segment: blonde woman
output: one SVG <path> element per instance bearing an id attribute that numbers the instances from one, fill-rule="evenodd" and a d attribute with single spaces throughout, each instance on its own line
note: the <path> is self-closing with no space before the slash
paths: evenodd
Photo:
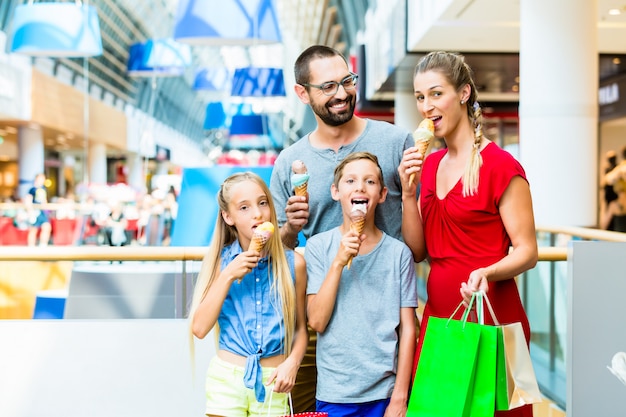
<path id="1" fill-rule="evenodd" d="M 275 209 L 267 186 L 258 175 L 247 172 L 233 174 L 224 181 L 217 196 L 219 212 L 211 245 L 202 265 L 195 288 L 190 314 L 191 331 L 195 337 L 204 338 L 214 327 L 219 326 L 218 350 L 208 369 L 206 383 L 207 396 L 206 411 L 207 416 L 243 417 L 251 415 L 276 416 L 285 414 L 287 403 L 286 393 L 291 391 L 308 342 L 305 313 L 306 269 L 303 256 L 291 250 L 284 249 L 279 233 L 273 234 L 262 252 L 247 249 L 256 227 L 267 221 L 277 226 Z M 270 397 L 266 389 L 274 391 L 271 404 L 266 403 Z"/>
<path id="2" fill-rule="evenodd" d="M 429 258 L 431 268 L 427 284 L 428 297 L 424 312 L 416 354 L 416 364 L 430 316 L 448 318 L 463 299 L 468 301 L 474 291 L 481 290 L 488 291 L 490 299 L 500 323 L 521 322 L 528 342 L 530 338 L 529 322 L 521 302 L 514 277 L 535 266 L 538 258 L 531 194 L 523 168 L 510 154 L 482 135 L 482 114 L 470 68 L 461 55 L 444 52 L 434 52 L 423 57 L 417 65 L 414 77 L 414 91 L 418 110 L 422 116 L 433 120 L 436 136 L 444 139 L 446 148 L 430 154 L 425 159 L 414 147 L 406 151 L 398 170 L 401 178 L 403 209 L 402 231 L 405 243 L 410 247 L 417 262 Z M 504 416 L 532 416 L 532 406 L 525 406 L 511 411 L 495 413 Z M 419 180 L 420 188 L 418 200 L 416 183 L 409 185 L 409 177 L 413 172 Z"/>

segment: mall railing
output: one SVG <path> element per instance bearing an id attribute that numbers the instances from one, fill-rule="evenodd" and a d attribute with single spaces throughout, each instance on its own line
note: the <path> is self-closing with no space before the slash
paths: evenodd
<path id="1" fill-rule="evenodd" d="M 38 247 L 16 246 L 0 246 L 0 262 L 10 261 L 49 264 L 53 262 L 60 264 L 71 260 L 69 270 L 56 272 L 57 275 L 66 275 L 68 282 L 74 274 L 82 280 L 80 297 L 88 296 L 94 301 L 98 296 L 97 291 L 102 291 L 99 298 L 106 299 L 109 305 L 115 304 L 117 312 L 113 312 L 107 307 L 103 309 L 110 312 L 89 314 L 87 305 L 81 310 L 86 313 L 85 318 L 100 318 L 99 314 L 110 314 L 112 318 L 161 318 L 165 317 L 180 318 L 186 317 L 195 277 L 199 270 L 200 262 L 207 251 L 207 247 L 162 247 L 132 246 L 116 247 L 115 246 L 56 246 Z M 143 306 L 140 313 L 134 312 L 138 304 Z M 23 298 L 29 290 L 23 291 L 16 291 Z M 16 300 L 27 305 L 33 300 Z M 149 306 L 151 298 L 155 299 L 153 308 Z M 132 282 L 124 283 L 125 278 Z M 71 287 L 68 296 L 72 296 Z M 42 270 L 50 271 L 49 267 Z"/>
<path id="2" fill-rule="evenodd" d="M 540 256 L 540 261 L 535 268 L 523 274 L 518 281 L 521 296 L 530 321 L 531 333 L 531 353 L 537 377 L 543 393 L 564 410 L 566 403 L 566 359 L 565 354 L 567 350 L 567 289 L 568 269 L 567 260 L 569 243 L 576 240 L 620 242 L 626 242 L 626 233 L 621 233 L 587 228 L 563 226 L 537 226 L 536 233 Z"/>
<path id="3" fill-rule="evenodd" d="M 531 324 L 531 352 L 538 380 L 544 394 L 564 410 L 566 402 L 565 365 L 566 340 L 567 270 L 568 243 L 574 240 L 592 240 L 626 242 L 626 234 L 585 228 L 567 227 L 542 227 L 537 227 L 537 238 L 539 246 L 539 262 L 536 267 L 519 277 L 518 282 L 521 296 Z M 163 263 L 180 262 L 181 288 L 176 292 L 177 304 L 183 308 L 176 313 L 177 317 L 186 317 L 188 304 L 193 284 L 193 277 L 197 272 L 199 264 L 207 249 L 203 247 L 144 247 L 140 246 L 114 247 L 83 246 L 77 247 L 28 247 L 6 246 L 0 248 L 0 261 L 73 261 L 80 263 L 85 261 L 106 262 L 122 261 L 126 264 L 130 261 L 138 261 L 137 271 L 141 271 L 141 262 L 150 262 Z M 419 265 L 418 274 L 422 287 L 427 273 L 427 265 Z M 188 261 L 194 265 L 193 271 L 187 269 Z"/>

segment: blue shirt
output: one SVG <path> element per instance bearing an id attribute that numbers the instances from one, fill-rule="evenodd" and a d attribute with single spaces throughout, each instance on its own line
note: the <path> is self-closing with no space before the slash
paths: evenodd
<path id="1" fill-rule="evenodd" d="M 282 312 L 282 306 L 278 294 L 270 290 L 273 277 L 268 258 L 264 257 L 259 261 L 258 265 L 239 282 L 233 282 L 225 299 L 218 320 L 220 329 L 219 342 L 219 348 L 247 358 L 245 368 L 244 383 L 247 388 L 254 389 L 257 401 L 264 402 L 265 394 L 260 363 L 261 358 L 270 357 L 284 353 L 284 324 Z M 223 249 L 221 265 L 222 269 L 243 251 L 237 240 Z M 295 283 L 294 253 L 290 250 L 286 250 L 288 264 Z"/>

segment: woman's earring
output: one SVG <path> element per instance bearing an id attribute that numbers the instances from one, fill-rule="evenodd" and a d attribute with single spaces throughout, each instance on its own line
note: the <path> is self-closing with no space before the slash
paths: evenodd
<path id="1" fill-rule="evenodd" d="M 461 105 L 465 104 L 465 100 L 461 100 L 460 103 Z"/>

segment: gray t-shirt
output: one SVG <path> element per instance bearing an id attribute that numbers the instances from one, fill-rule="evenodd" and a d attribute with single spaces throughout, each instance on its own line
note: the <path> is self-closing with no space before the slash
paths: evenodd
<path id="1" fill-rule="evenodd" d="M 401 222 L 402 218 L 401 199 L 401 184 L 397 170 L 404 150 L 412 146 L 414 142 L 411 133 L 387 122 L 372 120 L 367 120 L 367 125 L 362 135 L 353 142 L 340 148 L 337 152 L 329 148 L 324 149 L 312 147 L 308 135 L 302 138 L 289 147 L 281 151 L 275 163 L 271 176 L 270 189 L 276 208 L 279 223 L 281 227 L 286 221 L 285 209 L 288 198 L 294 194 L 291 184 L 291 165 L 294 160 L 302 160 L 307 167 L 310 177 L 308 185 L 310 217 L 303 229 L 303 234 L 307 239 L 316 234 L 338 226 L 342 223 L 343 218 L 340 204 L 332 199 L 330 190 L 336 165 L 350 153 L 358 151 L 367 151 L 376 155 L 382 168 L 385 184 L 389 191 L 385 202 L 377 207 L 375 222 L 378 228 L 397 239 L 401 239 Z"/>
<path id="2" fill-rule="evenodd" d="M 334 309 L 326 330 L 317 337 L 317 400 L 334 403 L 360 403 L 390 398 L 395 382 L 397 363 L 398 335 L 397 330 L 400 323 L 400 308 L 417 308 L 417 291 L 413 257 L 408 247 L 402 242 L 383 233 L 383 237 L 371 252 L 354 258 L 350 269 L 343 270 Z M 339 228 L 312 236 L 307 242 L 305 256 L 308 275 L 307 294 L 317 294 L 335 257 L 342 237 Z"/>

